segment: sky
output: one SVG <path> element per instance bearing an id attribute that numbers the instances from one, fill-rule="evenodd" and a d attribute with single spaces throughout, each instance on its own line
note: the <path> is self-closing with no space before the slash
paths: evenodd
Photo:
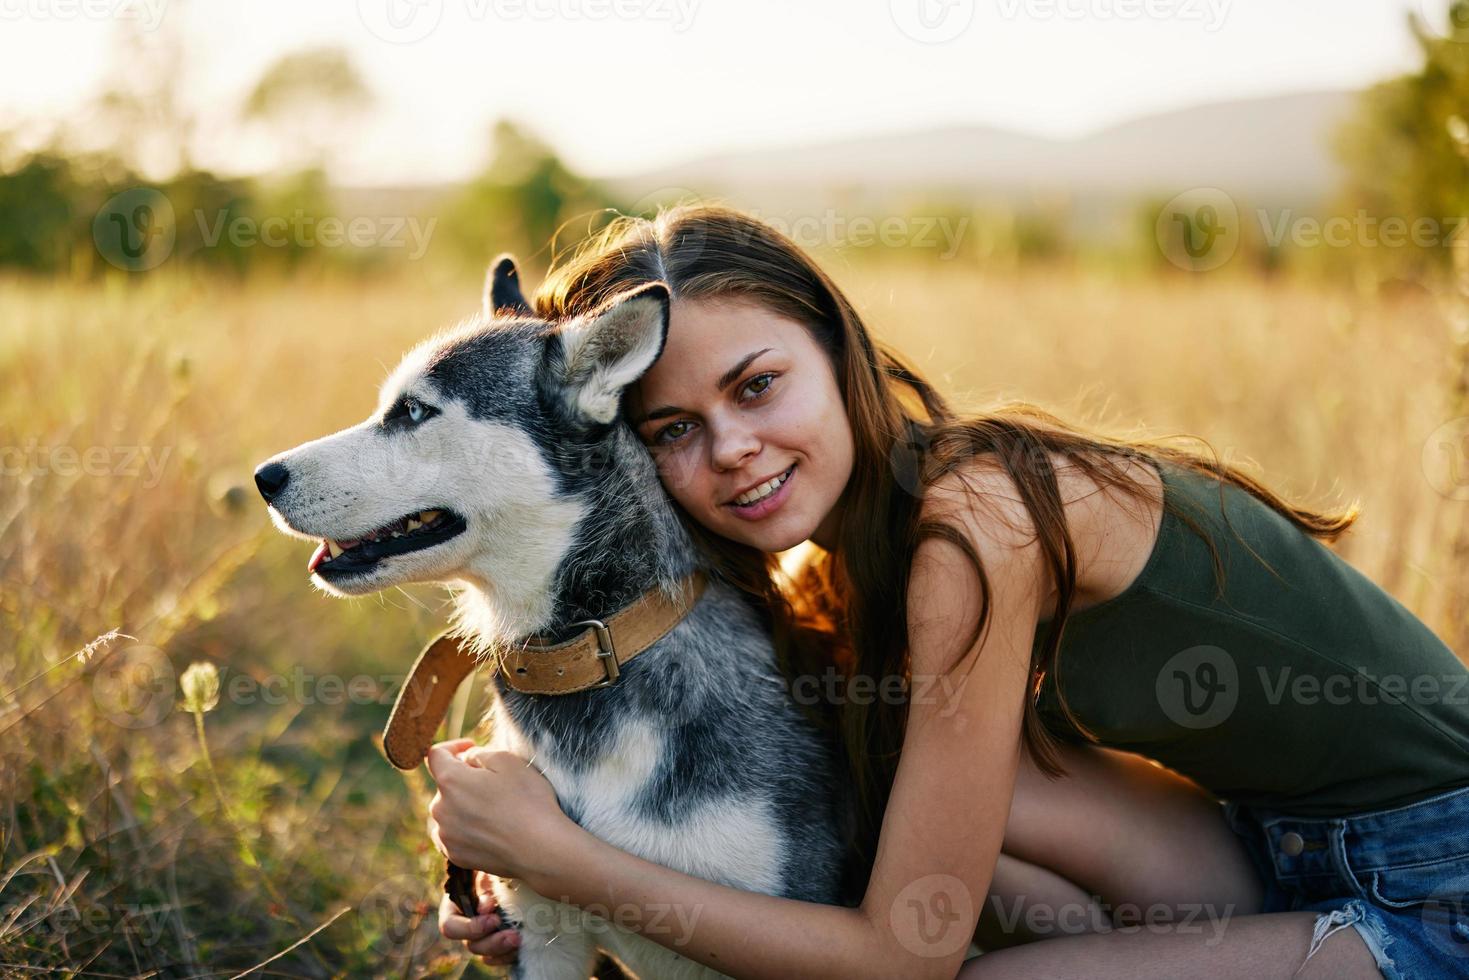
<path id="1" fill-rule="evenodd" d="M 73 118 L 116 64 L 118 26 L 179 34 L 189 59 L 177 93 L 201 118 L 199 162 L 228 174 L 268 169 L 278 160 L 276 143 L 234 125 L 239 106 L 261 72 L 283 53 L 332 44 L 348 50 L 374 94 L 373 109 L 343 133 L 330 161 L 333 177 L 348 184 L 428 183 L 469 177 L 486 162 L 489 126 L 499 117 L 513 118 L 549 141 L 575 169 L 597 176 L 626 176 L 711 153 L 939 125 L 985 124 L 1056 137 L 1076 136 L 1135 116 L 1199 103 L 1296 91 L 1362 87 L 1415 66 L 1418 51 L 1406 24 L 1410 10 L 1442 25 L 1448 0 L 239 0 L 0 0 L 0 128 Z"/>

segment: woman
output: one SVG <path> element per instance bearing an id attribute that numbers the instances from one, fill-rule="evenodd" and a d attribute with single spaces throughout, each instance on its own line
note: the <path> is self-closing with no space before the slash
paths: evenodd
<path id="1" fill-rule="evenodd" d="M 642 282 L 665 281 L 674 295 L 667 347 L 624 404 L 692 533 L 721 573 L 771 610 L 778 653 L 791 682 L 821 674 L 907 681 L 908 698 L 857 697 L 827 686 L 821 716 L 844 741 L 860 814 L 850 856 L 852 909 L 751 894 L 664 869 L 598 841 L 561 815 L 549 785 L 534 769 L 460 741 L 435 747 L 430 767 L 483 766 L 434 798 L 429 834 L 455 863 L 526 881 L 537 892 L 582 906 L 594 903 L 678 953 L 738 977 L 1298 976 L 1303 977 L 1449 976 L 1469 973 L 1469 926 L 1456 918 L 1469 877 L 1469 716 L 1460 661 L 1418 620 L 1325 547 L 1356 519 L 1292 506 L 1232 467 L 1164 445 L 1094 437 L 1026 405 L 962 418 L 900 357 L 873 341 L 840 290 L 787 238 L 734 210 L 699 205 L 614 224 L 548 277 L 534 303 L 544 318 L 572 316 Z M 444 906 L 440 930 L 495 963 L 513 959 L 517 935 L 490 915 L 472 921 Z M 776 554 L 809 539 L 821 550 L 783 589 Z M 1438 683 L 1437 697 L 1392 696 L 1387 676 Z M 690 911 L 681 929 L 651 928 L 656 908 Z M 743 507 L 734 498 L 758 485 L 769 499 Z M 965 964 L 971 936 L 987 951 Z"/>

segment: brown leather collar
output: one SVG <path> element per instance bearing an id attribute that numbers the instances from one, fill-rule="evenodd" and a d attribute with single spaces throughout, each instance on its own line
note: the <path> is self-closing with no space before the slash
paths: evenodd
<path id="1" fill-rule="evenodd" d="M 591 619 L 570 625 L 587 627 L 579 636 L 556 645 L 547 645 L 537 636 L 520 645 L 504 651 L 500 663 L 507 685 L 524 694 L 565 694 L 612 685 L 618 679 L 621 667 L 663 637 L 685 616 L 702 594 L 708 580 L 702 571 L 684 581 L 681 599 L 673 603 L 659 590 L 651 590 L 606 621 Z"/>
<path id="2" fill-rule="evenodd" d="M 652 590 L 605 621 L 585 620 L 571 625 L 586 627 L 577 637 L 549 646 L 535 635 L 520 644 L 497 652 L 507 685 L 526 694 L 566 694 L 609 686 L 617 681 L 622 667 L 665 635 L 693 608 L 707 586 L 707 576 L 700 570 L 684 581 L 681 598 L 672 602 L 659 590 Z M 397 698 L 384 731 L 384 750 L 390 762 L 400 769 L 412 769 L 424 760 L 459 684 L 479 665 L 465 639 L 443 632 L 421 652 Z"/>

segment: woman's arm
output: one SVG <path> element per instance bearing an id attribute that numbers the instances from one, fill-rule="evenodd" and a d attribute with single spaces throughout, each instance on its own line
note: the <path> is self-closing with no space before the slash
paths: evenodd
<path id="1" fill-rule="evenodd" d="M 563 848 L 547 870 L 526 875 L 522 880 L 542 896 L 586 909 L 716 970 L 735 977 L 763 978 L 897 976 L 902 972 L 893 967 L 877 968 L 890 956 L 862 910 L 779 898 L 726 886 L 675 871 L 611 846 L 571 823 Z"/>
<path id="2" fill-rule="evenodd" d="M 1000 851 L 1013 792 L 1034 631 L 1046 590 L 1038 545 L 1014 485 L 1004 473 L 967 473 L 997 513 L 978 516 L 965 497 L 932 493 L 925 513 L 950 519 L 976 547 L 991 584 L 991 612 L 987 629 L 956 669 L 947 671 L 980 615 L 979 581 L 956 545 L 942 541 L 925 541 L 915 558 L 909 589 L 910 651 L 913 684 L 905 742 L 882 828 L 872 877 L 861 907 L 854 909 L 777 898 L 712 883 L 633 856 L 568 823 L 559 847 L 521 877 L 541 895 L 593 910 L 719 972 L 742 978 L 953 978 L 964 958 Z M 957 477 L 934 489 L 954 491 Z"/>

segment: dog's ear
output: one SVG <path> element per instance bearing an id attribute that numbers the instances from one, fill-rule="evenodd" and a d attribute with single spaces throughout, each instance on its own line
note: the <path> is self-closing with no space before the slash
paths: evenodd
<path id="1" fill-rule="evenodd" d="M 645 373 L 659 357 L 666 341 L 671 293 L 662 282 L 654 282 L 618 296 L 594 313 L 565 322 L 557 334 L 559 344 L 557 374 L 572 409 L 600 424 L 609 424 L 617 417 L 623 391 Z"/>
<path id="2" fill-rule="evenodd" d="M 483 298 L 484 315 L 493 320 L 497 315 L 522 316 L 533 316 L 533 309 L 524 297 L 520 284 L 518 271 L 514 258 L 508 254 L 503 254 L 492 263 L 486 277 Z"/>

